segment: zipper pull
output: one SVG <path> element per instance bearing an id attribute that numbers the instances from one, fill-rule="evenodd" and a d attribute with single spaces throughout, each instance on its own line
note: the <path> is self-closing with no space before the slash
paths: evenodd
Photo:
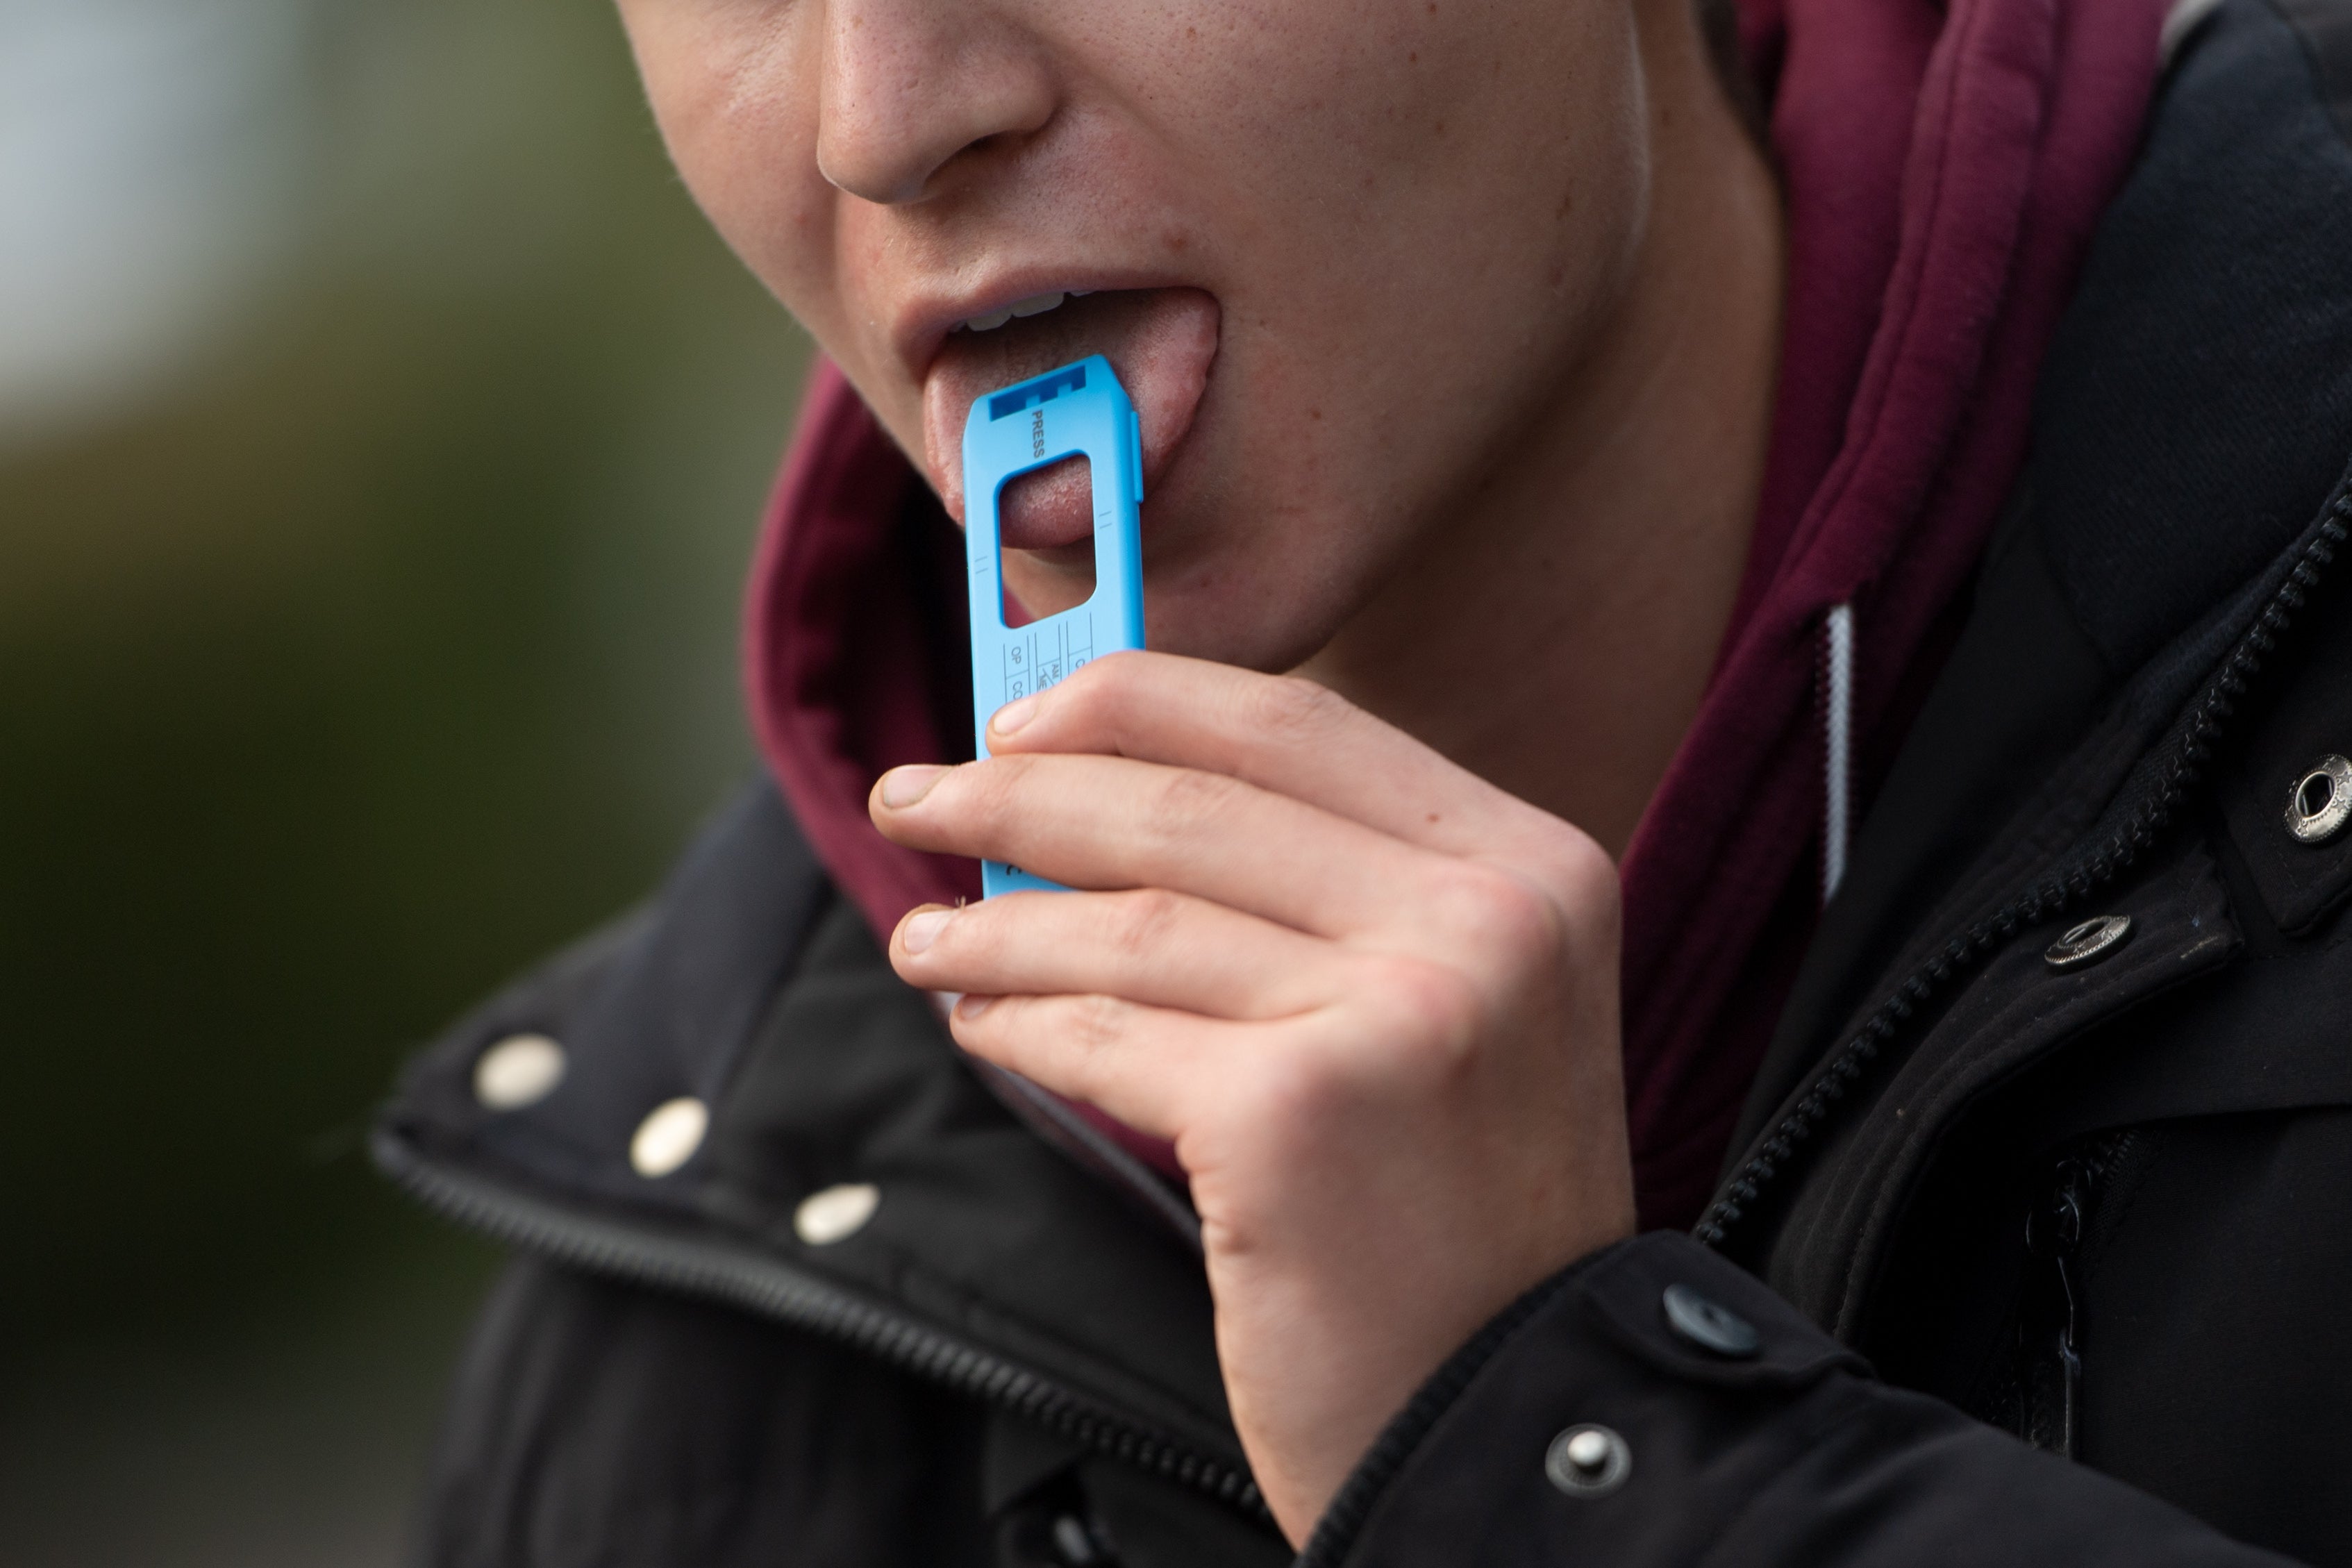
<path id="1" fill-rule="evenodd" d="M 2095 1171 L 2088 1161 L 2071 1157 L 2056 1164 L 2049 1186 L 2029 1210 L 2025 1229 L 2030 1265 L 2027 1290 L 2020 1320 L 2024 1437 L 2032 1446 L 2072 1458 L 2077 1454 L 2082 1371 L 2079 1345 L 2080 1309 L 2075 1258 L 2083 1238 Z"/>

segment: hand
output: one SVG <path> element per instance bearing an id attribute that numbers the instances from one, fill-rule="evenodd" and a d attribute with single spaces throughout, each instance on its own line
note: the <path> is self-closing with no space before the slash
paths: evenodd
<path id="1" fill-rule="evenodd" d="M 1617 878 L 1607 856 L 1584 834 L 1490 785 L 1312 682 L 1142 652 L 1109 657 L 992 721 L 989 760 L 955 768 L 901 767 L 877 783 L 869 808 L 883 833 L 908 847 L 1007 860 L 1083 891 L 1013 894 L 956 910 L 933 906 L 911 913 L 892 937 L 892 963 L 911 984 L 964 994 L 950 1026 L 963 1048 L 1175 1143 L 1199 1210 L 1221 1362 L 1237 1428 L 1276 1520 L 1297 1545 L 1389 1418 L 1454 1350 L 1521 1291 L 1579 1257 L 1632 1233 L 1633 1212 L 1619 1057 Z"/>

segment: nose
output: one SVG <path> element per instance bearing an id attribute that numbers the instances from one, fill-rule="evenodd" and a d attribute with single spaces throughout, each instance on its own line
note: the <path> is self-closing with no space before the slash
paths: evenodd
<path id="1" fill-rule="evenodd" d="M 817 153 L 820 172 L 835 187 L 877 204 L 898 205 L 920 200 L 961 154 L 999 138 L 1015 138 L 1043 128 L 1057 106 L 1053 77 L 1038 41 L 1014 27 L 991 5 L 970 0 L 834 0 L 826 8 Z"/>

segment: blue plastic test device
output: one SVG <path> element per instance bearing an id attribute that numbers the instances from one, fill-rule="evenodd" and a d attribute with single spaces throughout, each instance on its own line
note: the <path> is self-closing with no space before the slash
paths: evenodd
<path id="1" fill-rule="evenodd" d="M 1058 683 L 1093 658 L 1117 650 L 1140 648 L 1144 642 L 1139 510 L 1143 493 L 1139 418 L 1108 360 L 1097 354 L 981 397 L 971 407 L 962 443 L 975 739 L 978 755 L 987 756 L 987 722 L 1001 706 Z M 1003 621 L 998 507 L 1002 489 L 1011 479 L 1081 453 L 1089 460 L 1097 582 L 1091 596 L 1076 606 L 1013 629 Z M 1063 890 L 1059 885 L 1003 863 L 983 860 L 983 897 L 1021 889 Z"/>

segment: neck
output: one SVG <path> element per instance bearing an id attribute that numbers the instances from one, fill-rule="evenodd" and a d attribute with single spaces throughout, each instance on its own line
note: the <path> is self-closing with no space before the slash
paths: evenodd
<path id="1" fill-rule="evenodd" d="M 1744 571 L 1769 434 L 1782 294 L 1782 217 L 1771 175 L 1713 79 L 1693 25 L 1650 30 L 1651 220 L 1624 294 L 1573 376 L 1491 478 L 1300 672 L 1335 689 L 1502 788 L 1572 823 L 1619 856 L 1697 711 Z"/>

